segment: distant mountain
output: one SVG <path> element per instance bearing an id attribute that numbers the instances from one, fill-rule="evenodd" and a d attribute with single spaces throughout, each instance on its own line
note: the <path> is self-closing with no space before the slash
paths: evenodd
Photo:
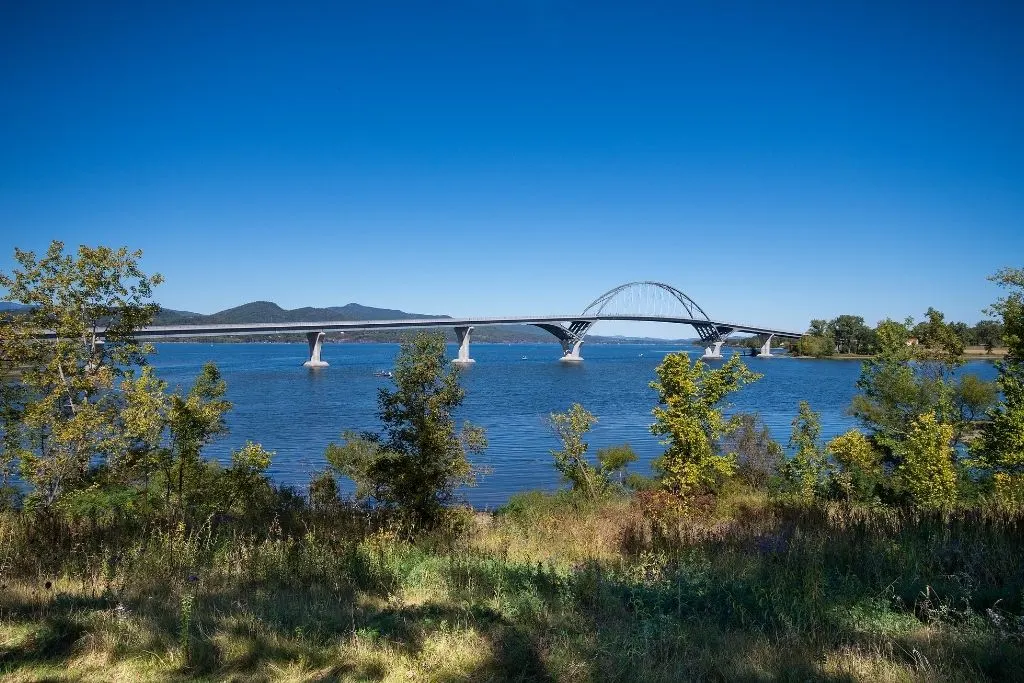
<path id="1" fill-rule="evenodd" d="M 306 307 L 291 310 L 285 309 L 273 302 L 263 301 L 256 301 L 207 315 L 169 309 L 162 309 L 154 324 L 179 324 L 196 323 L 211 324 L 297 322 L 350 320 L 384 320 L 418 318 L 443 318 L 449 316 L 430 315 L 404 312 L 397 310 L 370 307 L 352 303 L 346 305 L 322 308 Z"/>
<path id="2" fill-rule="evenodd" d="M 396 320 L 416 318 L 429 318 L 446 319 L 452 316 L 432 314 L 410 313 L 399 310 L 371 307 L 355 303 L 322 308 L 306 307 L 288 310 L 270 301 L 255 301 L 208 315 L 163 308 L 154 321 L 154 325 L 200 324 L 228 324 L 371 320 Z M 472 341 L 509 343 L 516 342 L 553 342 L 555 338 L 540 329 L 525 325 L 509 325 L 505 326 L 479 326 L 474 329 Z M 398 342 L 414 334 L 407 331 L 380 330 L 327 334 L 327 340 Z M 455 338 L 453 330 L 447 330 L 446 334 L 453 342 Z M 233 337 L 230 341 L 244 341 L 246 337 Z M 282 339 L 293 339 L 295 335 L 290 335 Z"/>
<path id="3" fill-rule="evenodd" d="M 31 307 L 22 304 L 11 302 L 0 302 L 0 312 L 5 311 L 21 311 L 26 310 Z"/>

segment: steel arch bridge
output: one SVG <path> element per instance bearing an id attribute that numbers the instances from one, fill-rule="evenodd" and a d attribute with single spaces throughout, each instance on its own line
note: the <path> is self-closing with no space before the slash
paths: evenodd
<path id="1" fill-rule="evenodd" d="M 456 363 L 472 363 L 469 353 L 469 343 L 473 326 L 527 324 L 549 331 L 559 342 L 563 350 L 562 361 L 581 362 L 580 349 L 588 333 L 596 323 L 607 320 L 675 323 L 692 326 L 703 343 L 708 344 L 705 358 L 721 358 L 721 345 L 729 335 L 736 332 L 757 334 L 769 338 L 762 349 L 762 355 L 770 355 L 770 345 L 772 337 L 799 338 L 803 333 L 760 326 L 730 322 L 711 318 L 700 305 L 682 291 L 668 284 L 652 281 L 639 281 L 621 284 L 599 296 L 577 315 L 552 315 L 505 317 L 485 316 L 454 318 L 416 318 L 395 320 L 337 321 L 150 326 L 139 329 L 135 335 L 140 339 L 150 339 L 213 336 L 301 333 L 306 335 L 311 357 L 303 364 L 309 367 L 322 367 L 328 365 L 320 359 L 323 338 L 326 332 L 334 332 L 420 328 L 454 328 L 460 345 Z M 53 332 L 47 331 L 40 335 L 44 338 L 54 338 Z M 95 336 L 101 339 L 105 330 L 100 329 Z"/>
<path id="2" fill-rule="evenodd" d="M 798 338 L 803 335 L 799 332 L 713 320 L 698 303 L 682 291 L 668 284 L 655 281 L 633 281 L 614 287 L 598 297 L 587 306 L 580 315 L 570 321 L 568 325 L 536 324 L 557 337 L 563 346 L 563 360 L 579 359 L 579 347 L 592 326 L 601 320 L 663 322 L 689 325 L 694 328 L 702 342 L 710 345 L 706 357 L 713 358 L 721 357 L 720 351 L 721 345 L 729 335 L 735 332 L 750 333 L 769 336 L 764 351 L 769 352 L 771 337 Z"/>

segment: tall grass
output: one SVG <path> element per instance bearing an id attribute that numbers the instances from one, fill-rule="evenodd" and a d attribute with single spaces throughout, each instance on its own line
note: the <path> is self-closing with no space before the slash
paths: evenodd
<path id="1" fill-rule="evenodd" d="M 951 680 L 1020 680 L 1024 668 L 1024 569 L 1018 557 L 1024 541 L 1024 519 L 990 511 L 960 512 L 946 516 L 833 504 L 799 505 L 769 500 L 757 492 L 738 491 L 685 515 L 654 514 L 641 496 L 585 501 L 566 495 L 522 495 L 494 515 L 475 514 L 464 530 L 409 542 L 390 530 L 386 522 L 342 506 L 330 511 L 305 510 L 257 528 L 215 521 L 193 528 L 134 528 L 131 533 L 84 527 L 55 529 L 50 540 L 20 516 L 0 517 L 0 675 L 6 680 L 163 680 L 196 677 L 224 680 Z"/>

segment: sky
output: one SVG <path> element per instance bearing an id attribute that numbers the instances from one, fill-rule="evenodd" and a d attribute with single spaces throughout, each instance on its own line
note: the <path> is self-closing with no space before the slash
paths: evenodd
<path id="1" fill-rule="evenodd" d="M 637 279 L 667 282 L 685 292 L 715 319 L 793 329 L 846 312 L 869 321 L 922 315 L 932 305 L 956 320 L 975 322 L 1000 291 L 985 278 L 1001 267 L 1024 265 L 1024 2 L 849 2 L 736 0 L 608 3 L 560 0 L 397 2 L 53 2 L 0 2 L 0 270 L 10 272 L 14 247 L 44 251 L 50 241 L 143 249 L 143 269 L 166 277 L 155 298 L 169 308 L 209 313 L 257 299 L 288 307 L 359 304 L 452 315 L 527 315 L 576 313 L 609 288 Z M 595 333 L 688 336 L 671 327 L 604 323 Z"/>

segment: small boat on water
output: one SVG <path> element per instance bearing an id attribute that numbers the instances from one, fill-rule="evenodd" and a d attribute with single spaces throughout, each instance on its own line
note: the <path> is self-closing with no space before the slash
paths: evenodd
<path id="1" fill-rule="evenodd" d="M 375 377 L 384 378 L 393 378 L 393 372 L 386 370 L 377 370 L 374 374 Z"/>

